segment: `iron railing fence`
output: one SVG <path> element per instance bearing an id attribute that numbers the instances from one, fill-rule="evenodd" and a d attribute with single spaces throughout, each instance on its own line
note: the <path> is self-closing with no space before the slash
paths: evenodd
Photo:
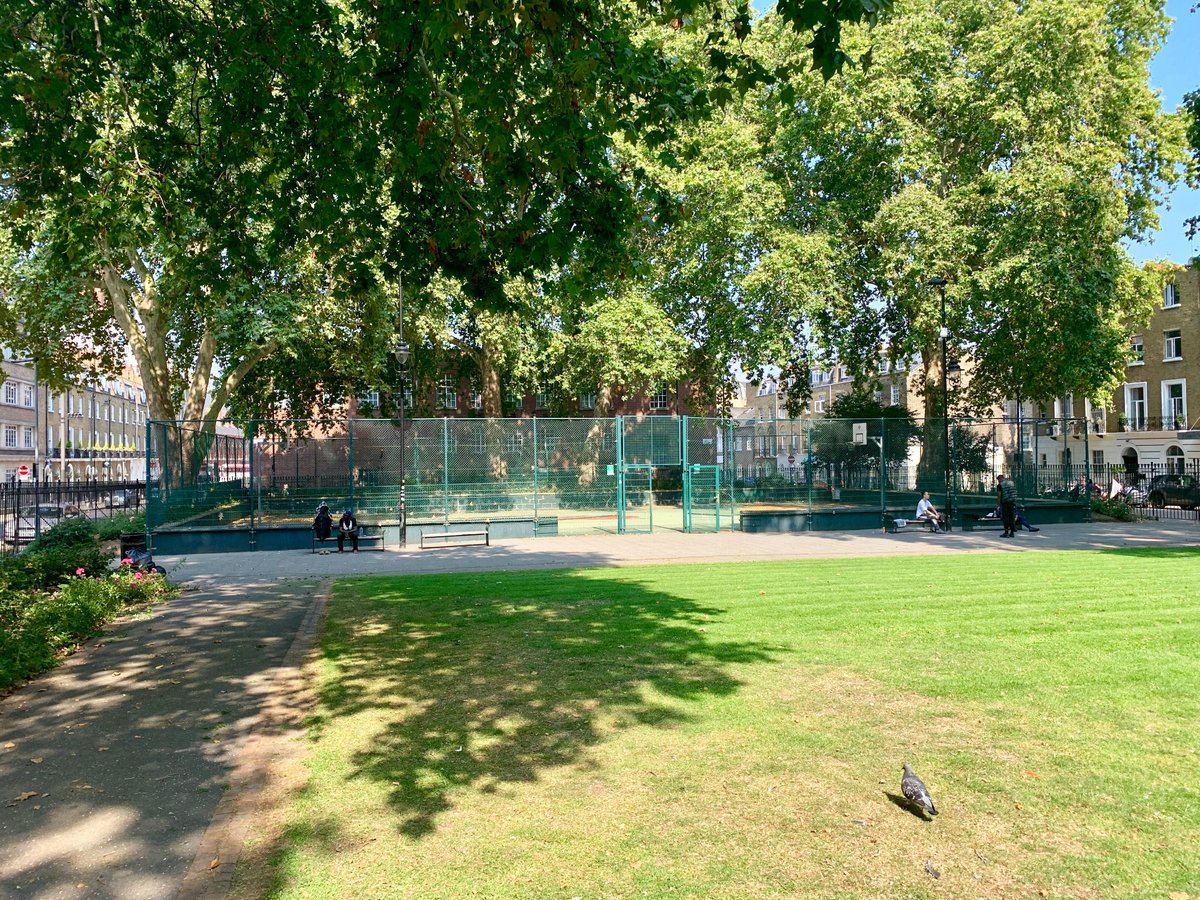
<path id="1" fill-rule="evenodd" d="M 973 419 L 929 420 L 889 418 L 860 421 L 825 419 L 734 421 L 729 419 L 662 415 L 641 417 L 484 419 L 480 418 L 310 420 L 221 422 L 219 432 L 199 422 L 151 422 L 148 427 L 148 527 L 199 528 L 217 526 L 248 529 L 309 523 L 318 504 L 354 508 L 361 521 L 383 524 L 436 525 L 507 520 L 531 523 L 533 534 L 672 529 L 699 531 L 738 526 L 738 510 L 781 511 L 908 511 L 926 489 L 939 507 L 985 507 L 995 499 L 995 475 L 1002 470 L 1014 476 L 1021 499 L 1088 504 L 1072 487 L 1086 478 L 1088 428 L 1081 419 L 1055 423 Z"/>
<path id="2" fill-rule="evenodd" d="M 1122 494 L 1140 519 L 1156 520 L 1200 521 L 1200 459 L 1179 460 L 1163 463 L 1140 462 L 1132 466 L 1123 463 L 1094 466 L 1090 473 L 1096 496 Z"/>
<path id="3" fill-rule="evenodd" d="M 96 520 L 115 518 L 134 517 L 145 510 L 146 484 L 141 481 L 114 481 L 73 480 L 69 481 L 22 481 L 0 484 L 0 541 L 6 553 L 18 550 L 33 540 L 39 532 L 43 533 L 66 518 L 81 516 Z"/>

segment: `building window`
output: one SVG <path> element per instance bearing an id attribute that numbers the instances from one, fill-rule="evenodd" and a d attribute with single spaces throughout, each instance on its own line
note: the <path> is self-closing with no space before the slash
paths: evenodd
<path id="1" fill-rule="evenodd" d="M 405 409 L 412 409 L 414 397 L 411 384 L 404 386 L 402 393 L 402 402 Z"/>
<path id="2" fill-rule="evenodd" d="M 817 404 L 816 408 L 818 413 L 825 413 L 826 409 L 826 398 L 820 398 L 817 400 Z"/>
<path id="3" fill-rule="evenodd" d="M 380 394 L 378 390 L 364 391 L 358 398 L 358 404 L 361 406 L 367 406 L 378 407 L 380 402 Z"/>
<path id="4" fill-rule="evenodd" d="M 1182 359 L 1182 353 L 1181 332 L 1178 328 L 1164 332 L 1164 361 L 1178 360 Z"/>
<path id="5" fill-rule="evenodd" d="M 1163 308 L 1169 308 L 1176 307 L 1180 305 L 1176 283 L 1169 283 L 1164 286 L 1163 295 Z"/>
<path id="6" fill-rule="evenodd" d="M 1128 365 L 1142 365 L 1144 362 L 1144 342 L 1142 336 L 1136 336 L 1131 339 L 1131 356 Z"/>
<path id="7" fill-rule="evenodd" d="M 23 405 L 27 408 L 33 408 L 35 403 L 34 396 L 34 389 L 32 385 L 25 385 L 23 393 Z"/>
<path id="8" fill-rule="evenodd" d="M 1169 446 L 1166 452 L 1167 462 L 1167 471 L 1171 474 L 1184 474 L 1184 454 L 1181 448 L 1177 446 Z"/>
<path id="9" fill-rule="evenodd" d="M 32 427 L 26 426 L 24 429 L 24 448 L 28 449 L 32 449 L 34 444 L 34 431 Z"/>
<path id="10" fill-rule="evenodd" d="M 535 409 L 548 409 L 548 395 L 545 391 L 541 391 L 536 395 L 535 402 Z"/>
<path id="11" fill-rule="evenodd" d="M 596 398 L 596 393 L 587 393 L 579 396 L 579 408 L 582 410 L 592 410 L 595 408 Z"/>
<path id="12" fill-rule="evenodd" d="M 670 403 L 669 392 L 667 388 L 662 388 L 652 396 L 650 405 L 651 409 L 660 410 L 668 409 Z"/>
<path id="13" fill-rule="evenodd" d="M 1186 398 L 1185 394 L 1186 380 L 1177 380 L 1162 382 L 1162 404 L 1163 430 L 1181 430 L 1187 428 Z"/>
<path id="14" fill-rule="evenodd" d="M 5 448 L 10 448 L 14 449 L 18 447 L 17 440 L 17 427 L 13 425 L 6 425 L 4 431 L 4 444 Z"/>
<path id="15" fill-rule="evenodd" d="M 900 404 L 901 392 L 900 384 L 892 384 L 890 392 L 890 406 L 896 406 Z"/>
<path id="16" fill-rule="evenodd" d="M 1092 460 L 1093 468 L 1099 470 L 1103 470 L 1105 464 L 1104 457 L 1104 450 L 1092 450 Z"/>
<path id="17" fill-rule="evenodd" d="M 448 376 L 442 379 L 438 386 L 437 391 L 438 406 L 442 409 L 456 409 L 457 405 L 457 399 L 455 386 L 452 378 Z"/>
<path id="18" fill-rule="evenodd" d="M 478 389 L 473 388 L 471 392 L 471 409 L 477 411 L 482 411 L 483 406 L 482 399 L 482 391 Z"/>
<path id="19" fill-rule="evenodd" d="M 1125 389 L 1125 407 L 1126 427 L 1134 431 L 1141 431 L 1146 429 L 1147 420 L 1146 383 L 1126 384 Z"/>
<path id="20" fill-rule="evenodd" d="M 890 361 L 886 357 L 880 359 L 878 370 L 880 375 L 885 375 L 889 373 L 890 369 Z"/>
<path id="21" fill-rule="evenodd" d="M 17 405 L 18 391 L 16 383 L 10 381 L 5 383 L 4 388 L 4 401 L 6 404 Z"/>
<path id="22" fill-rule="evenodd" d="M 873 391 L 873 399 L 875 403 L 882 404 L 883 397 L 883 393 L 881 389 Z"/>

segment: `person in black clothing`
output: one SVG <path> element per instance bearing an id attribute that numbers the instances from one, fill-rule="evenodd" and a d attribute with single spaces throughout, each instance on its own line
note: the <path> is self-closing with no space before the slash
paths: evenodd
<path id="1" fill-rule="evenodd" d="M 350 509 L 346 509 L 338 522 L 338 530 L 337 539 L 339 552 L 343 552 L 345 539 L 349 537 L 352 543 L 353 552 L 358 552 L 358 524 L 356 519 Z"/>
<path id="2" fill-rule="evenodd" d="M 319 541 L 329 540 L 332 532 L 333 520 L 328 505 L 323 502 L 318 508 L 313 521 L 313 529 L 315 537 Z"/>
<path id="3" fill-rule="evenodd" d="M 1004 530 L 1002 537 L 1010 538 L 1015 537 L 1016 525 L 1016 490 L 1014 482 L 1002 473 L 997 476 L 997 494 L 1000 501 Z"/>

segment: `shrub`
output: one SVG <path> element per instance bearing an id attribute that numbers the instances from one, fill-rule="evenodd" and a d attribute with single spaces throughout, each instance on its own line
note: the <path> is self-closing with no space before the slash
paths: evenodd
<path id="1" fill-rule="evenodd" d="M 93 541 L 83 545 L 71 545 L 27 550 L 19 556 L 6 558 L 0 565 L 0 590 L 10 589 L 40 591 L 51 590 L 81 569 L 88 573 L 106 572 L 112 555 L 101 550 Z"/>
<path id="2" fill-rule="evenodd" d="M 165 577 L 159 574 L 135 572 L 128 566 L 113 572 L 102 571 L 94 576 L 85 574 L 66 578 L 53 592 L 30 590 L 0 589 L 0 690 L 54 665 L 64 649 L 95 633 L 107 621 L 125 607 L 168 598 L 174 590 Z"/>
<path id="3" fill-rule="evenodd" d="M 145 515 L 142 513 L 135 516 L 131 515 L 123 515 L 99 520 L 96 524 L 97 537 L 102 541 L 118 540 L 123 532 L 143 532 L 145 528 Z"/>
<path id="4" fill-rule="evenodd" d="M 1092 500 L 1092 512 L 1110 517 L 1119 521 L 1130 522 L 1134 521 L 1136 517 L 1133 509 L 1122 497 L 1118 496 L 1107 500 L 1095 497 Z"/>
<path id="5" fill-rule="evenodd" d="M 82 517 L 71 517 L 63 520 L 46 531 L 26 548 L 26 553 L 83 545 L 94 543 L 96 532 L 95 524 L 89 519 Z"/>

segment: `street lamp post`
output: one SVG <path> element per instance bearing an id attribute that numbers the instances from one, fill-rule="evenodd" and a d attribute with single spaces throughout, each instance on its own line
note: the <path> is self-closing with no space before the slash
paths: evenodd
<path id="1" fill-rule="evenodd" d="M 945 514 L 948 530 L 952 511 L 951 504 L 950 425 L 948 395 L 947 343 L 949 332 L 946 322 L 946 305 L 945 288 L 948 280 L 943 277 L 929 279 L 928 285 L 938 287 L 940 300 L 939 338 L 940 346 L 943 411 L 944 483 Z"/>
<path id="2" fill-rule="evenodd" d="M 405 476 L 406 456 L 406 434 L 404 381 L 405 367 L 410 354 L 410 348 L 404 339 L 403 328 L 403 287 L 402 276 L 399 278 L 399 304 L 397 338 L 393 348 L 393 354 L 399 366 L 400 384 L 399 410 L 400 416 L 400 441 L 401 445 L 400 468 L 399 529 L 399 542 L 402 547 L 406 544 L 406 480 Z"/>

